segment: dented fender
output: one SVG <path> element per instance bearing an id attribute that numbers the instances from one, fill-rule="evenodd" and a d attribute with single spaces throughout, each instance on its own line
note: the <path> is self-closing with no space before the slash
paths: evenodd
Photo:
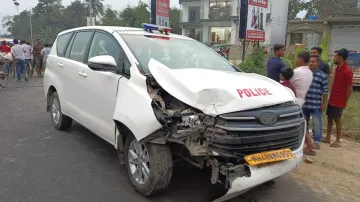
<path id="1" fill-rule="evenodd" d="M 143 139 L 162 127 L 155 116 L 154 112 L 151 105 L 152 100 L 149 95 L 147 91 L 146 81 L 146 77 L 137 70 L 135 66 L 130 67 L 131 76 L 130 79 L 124 77 L 119 80 L 117 98 L 113 119 L 118 121 L 122 123 L 128 127 L 138 141 Z"/>

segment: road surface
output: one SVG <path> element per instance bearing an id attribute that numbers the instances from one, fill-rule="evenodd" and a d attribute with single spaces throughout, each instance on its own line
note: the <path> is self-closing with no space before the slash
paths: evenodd
<path id="1" fill-rule="evenodd" d="M 209 189 L 202 185 L 208 178 L 196 170 L 180 168 L 175 170 L 171 185 L 167 191 L 160 196 L 152 198 L 144 198 L 137 194 L 128 183 L 127 176 L 124 168 L 118 164 L 115 150 L 111 146 L 77 123 L 67 132 L 56 131 L 52 126 L 49 115 L 45 110 L 45 100 L 42 85 L 42 80 L 34 78 L 27 83 L 23 81 L 17 84 L 12 78 L 8 87 L 0 90 L 0 201 L 9 202 L 50 202 L 62 201 L 73 202 L 114 202 L 118 201 L 125 202 L 148 202 L 152 201 L 161 202 L 208 202 Z M 314 193 L 307 187 L 299 184 L 288 175 L 279 178 L 274 181 L 254 189 L 240 197 L 234 198 L 229 202 L 252 201 L 280 202 L 329 201 L 325 196 Z"/>

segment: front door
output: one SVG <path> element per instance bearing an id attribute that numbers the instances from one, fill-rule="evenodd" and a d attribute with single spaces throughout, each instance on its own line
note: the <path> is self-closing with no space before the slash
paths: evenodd
<path id="1" fill-rule="evenodd" d="M 82 108 L 86 112 L 91 124 L 89 129 L 96 133 L 107 141 L 114 144 L 115 142 L 115 124 L 113 120 L 113 117 L 116 105 L 119 80 L 127 80 L 127 78 L 119 74 L 113 72 L 95 71 L 87 67 L 86 66 L 84 73 L 86 75 L 81 84 L 83 93 L 92 97 L 87 97 L 87 99 L 83 101 Z M 90 58 L 101 55 L 108 55 L 113 56 L 119 67 L 124 63 L 122 61 L 124 52 L 116 39 L 109 33 L 101 31 L 96 31 L 92 40 L 88 53 L 87 60 Z"/>

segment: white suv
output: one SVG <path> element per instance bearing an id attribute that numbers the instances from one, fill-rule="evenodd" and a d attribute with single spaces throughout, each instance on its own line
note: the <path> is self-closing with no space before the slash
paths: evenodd
<path id="1" fill-rule="evenodd" d="M 225 200 L 247 191 L 251 188 L 291 171 L 300 163 L 303 155 L 305 124 L 301 109 L 291 91 L 280 84 L 260 75 L 244 73 L 215 52 L 201 43 L 187 37 L 170 33 L 172 29 L 143 23 L 144 29 L 119 27 L 84 27 L 63 31 L 58 35 L 47 61 L 47 66 L 44 79 L 44 89 L 48 107 L 54 127 L 59 130 L 67 130 L 75 120 L 115 147 L 118 152 L 120 162 L 126 164 L 129 180 L 135 189 L 144 196 L 149 196 L 168 187 L 171 179 L 174 158 L 182 159 L 201 169 L 211 170 L 210 178 L 212 184 L 222 185 L 221 191 L 228 194 L 217 200 Z"/>

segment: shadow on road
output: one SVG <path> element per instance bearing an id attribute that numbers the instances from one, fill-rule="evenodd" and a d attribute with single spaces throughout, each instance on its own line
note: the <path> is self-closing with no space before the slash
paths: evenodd
<path id="1" fill-rule="evenodd" d="M 211 201 L 211 196 L 213 189 L 210 184 L 210 177 L 208 173 L 193 167 L 189 166 L 185 163 L 174 164 L 174 171 L 170 187 L 164 192 L 161 195 L 145 199 L 149 201 L 165 202 L 169 201 L 174 202 L 188 202 Z M 118 164 L 116 150 L 109 144 L 82 126 L 78 123 L 74 123 L 71 129 L 67 132 L 67 136 L 76 135 L 78 140 L 85 145 L 88 150 L 104 159 L 108 163 L 119 167 L 119 173 L 122 179 L 127 178 L 126 167 Z M 246 193 L 239 197 L 230 201 L 255 201 L 252 196 L 255 195 L 263 195 L 275 186 L 275 181 L 270 181 Z M 128 187 L 131 186 L 129 182 Z"/>

